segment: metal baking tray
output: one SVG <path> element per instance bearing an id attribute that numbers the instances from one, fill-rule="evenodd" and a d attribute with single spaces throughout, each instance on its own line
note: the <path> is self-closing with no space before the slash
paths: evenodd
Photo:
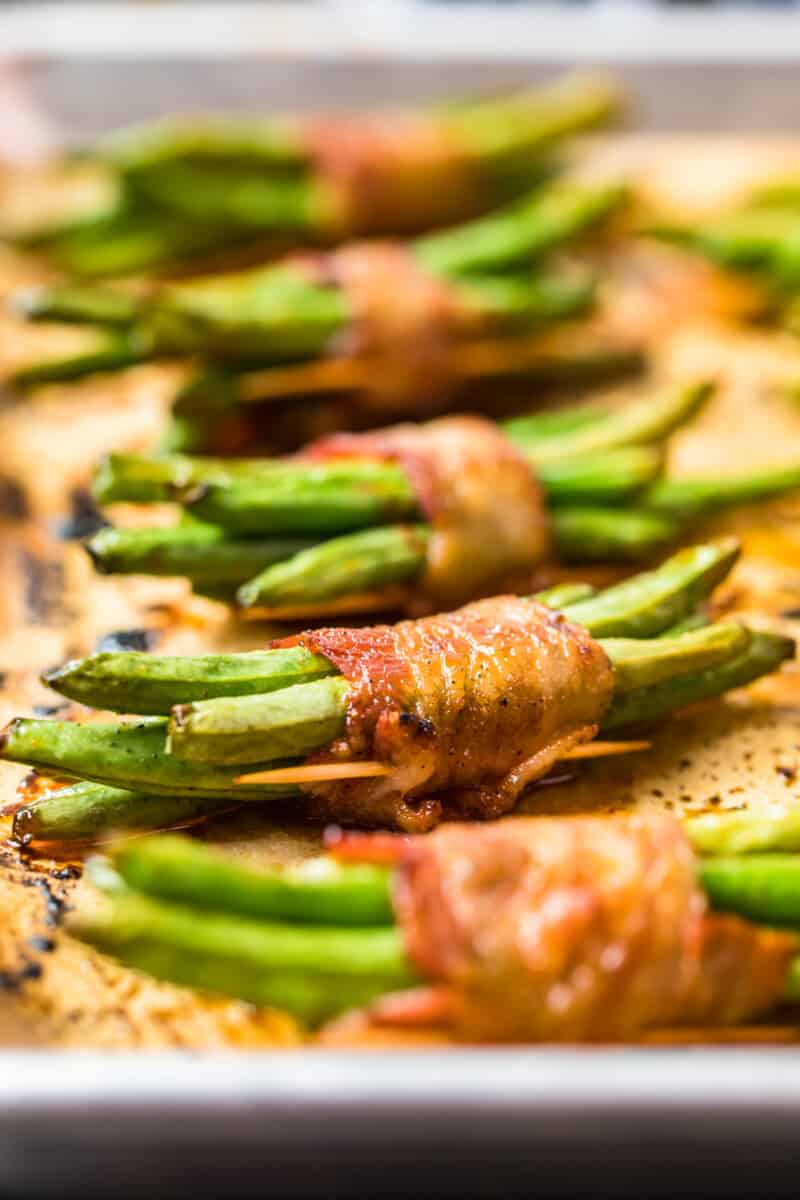
<path id="1" fill-rule="evenodd" d="M 790 1048 L 512 1049 L 391 1053 L 303 1051 L 215 1055 L 30 1051 L 0 1052 L 0 1193 L 3 1197 L 214 1196 L 247 1189 L 277 1197 L 426 1197 L 615 1195 L 649 1198 L 677 1195 L 797 1195 L 795 1165 L 800 1115 L 800 1053 Z M 383 61 L 237 60 L 235 65 L 211 57 L 105 60 L 97 53 L 89 58 L 31 59 L 16 68 L 37 105 L 70 137 L 87 137 L 113 124 L 202 101 L 208 108 L 285 107 L 401 100 L 530 79 L 563 63 L 465 59 L 451 65 L 433 58 Z M 641 125 L 651 129 L 790 129 L 796 120 L 796 67 L 728 62 L 674 66 L 627 63 L 621 75 L 641 97 Z"/>
<path id="2" fill-rule="evenodd" d="M 501 1049 L 400 1054 L 301 1052 L 219 1056 L 54 1054 L 38 1052 L 0 1054 L 0 1193 L 5 1197 L 214 1196 L 255 1189 L 274 1197 L 483 1197 L 592 1195 L 646 1198 L 684 1194 L 710 1196 L 797 1195 L 796 1157 L 800 1088 L 800 1055 L 788 1050 Z"/>

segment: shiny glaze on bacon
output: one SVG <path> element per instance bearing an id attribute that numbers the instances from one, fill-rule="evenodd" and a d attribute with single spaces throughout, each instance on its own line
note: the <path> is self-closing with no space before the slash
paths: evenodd
<path id="1" fill-rule="evenodd" d="M 708 913 L 706 898 L 696 880 L 694 856 L 679 822 L 665 815 L 632 816 L 516 819 L 482 829 L 456 824 L 405 844 L 399 863 L 395 902 L 410 956 L 426 977 L 454 988 L 453 1027 L 466 1040 L 573 1042 L 630 1040 L 650 1028 L 687 1024 L 737 1023 L 772 1007 L 781 997 L 790 960 L 799 948 L 795 936 L 759 928 L 739 918 Z"/>
<path id="2" fill-rule="evenodd" d="M 304 139 L 317 171 L 331 195 L 336 231 L 342 236 L 362 235 L 411 234 L 476 215 L 483 205 L 477 178 L 455 142 L 440 125 L 416 114 L 396 113 L 367 119 L 343 116 L 319 117 L 305 122 Z"/>
<path id="3" fill-rule="evenodd" d="M 490 819 L 510 810 L 525 787 L 545 773 L 567 749 L 593 736 L 613 691 L 613 672 L 605 653 L 586 631 L 532 600 L 503 596 L 470 604 L 456 612 L 387 626 L 356 629 L 332 628 L 308 632 L 277 644 L 300 644 L 327 657 L 349 682 L 346 735 L 312 761 L 376 759 L 393 767 L 387 777 L 308 785 L 319 813 L 338 822 L 395 827 L 412 833 L 432 828 L 444 813 Z"/>
<path id="4" fill-rule="evenodd" d="M 544 494 L 527 459 L 494 423 L 476 416 L 442 418 L 419 426 L 406 424 L 373 433 L 332 435 L 311 445 L 303 456 L 320 462 L 335 458 L 364 458 L 399 462 L 411 481 L 421 509 L 433 528 L 425 575 L 414 588 L 408 609 L 419 614 L 462 604 L 470 599 L 508 589 L 524 589 L 537 567 L 549 557 L 550 541 Z"/>

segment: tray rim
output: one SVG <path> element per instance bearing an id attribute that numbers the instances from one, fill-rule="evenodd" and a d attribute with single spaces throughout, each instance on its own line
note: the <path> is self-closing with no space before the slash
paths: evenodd
<path id="1" fill-rule="evenodd" d="M 177 57 L 187 59 L 207 56 L 289 59 L 405 61 L 420 58 L 441 62 L 479 58 L 510 62 L 526 59 L 594 64 L 610 60 L 652 63 L 745 63 L 796 64 L 800 13 L 790 8 L 732 7 L 720 23 L 715 12 L 676 10 L 648 4 L 610 3 L 571 6 L 550 0 L 537 4 L 535 23 L 527 5 L 498 5 L 490 3 L 435 4 L 418 0 L 316 0 L 301 5 L 294 0 L 273 0 L 266 6 L 258 0 L 194 0 L 191 22 L 186 22 L 185 0 L 167 0 L 154 7 L 139 0 L 119 0 L 113 5 L 98 5 L 90 0 L 69 0 L 58 4 L 41 0 L 12 0 L 0 10 L 0 43 L 4 57 L 47 56 L 69 58 Z"/>
<path id="2" fill-rule="evenodd" d="M 748 1195 L 759 1195 L 767 1163 L 772 1196 L 796 1197 L 796 1158 L 800 1087 L 800 1055 L 791 1049 L 659 1049 L 490 1049 L 382 1053 L 311 1050 L 203 1055 L 138 1052 L 117 1054 L 37 1050 L 0 1052 L 0 1191 L 11 1196 L 61 1200 L 107 1200 L 109 1179 L 119 1200 L 139 1200 L 156 1178 L 164 1200 L 183 1200 L 189 1192 L 199 1200 L 248 1189 L 267 1178 L 288 1200 L 330 1200 L 330 1196 L 384 1195 L 389 1200 L 415 1195 L 464 1200 L 476 1178 L 496 1184 L 479 1195 L 508 1200 L 539 1194 L 573 1200 L 577 1194 L 672 1200 L 678 1190 L 691 1196 L 701 1170 L 706 1196 L 729 1200 L 732 1177 L 746 1185 Z"/>
<path id="3" fill-rule="evenodd" d="M 331 1050 L 322 1048 L 252 1051 L 105 1051 L 34 1049 L 0 1051 L 0 1133 L 27 1110 L 78 1110 L 89 1116 L 93 1110 L 202 1109 L 280 1105 L 284 1111 L 327 1110 L 341 1113 L 368 1105 L 373 1114 L 489 1112 L 497 1113 L 566 1112 L 579 1106 L 582 1113 L 706 1111 L 712 1105 L 715 1113 L 800 1114 L 800 1047 L 628 1047 L 611 1048 L 504 1047 L 433 1050 Z"/>

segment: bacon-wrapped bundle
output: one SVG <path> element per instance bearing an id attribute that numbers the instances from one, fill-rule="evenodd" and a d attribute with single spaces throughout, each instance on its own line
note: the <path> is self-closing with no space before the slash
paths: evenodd
<path id="1" fill-rule="evenodd" d="M 388 626 L 319 629 L 282 642 L 277 646 L 300 645 L 332 662 L 347 682 L 346 733 L 314 761 L 378 760 L 392 768 L 384 778 L 319 783 L 309 787 L 319 811 L 357 823 L 384 824 L 415 832 L 434 826 L 443 814 L 493 817 L 509 810 L 526 786 L 544 774 L 573 745 L 593 737 L 614 690 L 613 669 L 605 652 L 586 630 L 536 602 L 508 595 L 474 603 L 452 613 Z"/>
<path id="2" fill-rule="evenodd" d="M 697 608 L 729 571 L 739 552 L 735 541 L 722 541 L 680 552 L 661 567 L 587 598 L 584 586 L 561 587 L 531 598 L 505 596 L 479 601 L 458 610 L 391 626 L 313 629 L 251 653 L 189 657 L 105 653 L 67 664 L 47 677 L 58 691 L 82 703 L 156 719 L 105 723 L 17 719 L 0 733 L 0 757 L 87 781 L 18 811 L 14 829 L 26 842 L 86 836 L 99 828 L 166 826 L 225 804 L 274 799 L 308 800 L 328 820 L 395 827 L 411 832 L 428 829 L 444 814 L 492 817 L 506 813 L 523 789 L 584 738 L 663 717 L 688 704 L 723 694 L 773 671 L 796 650 L 791 639 L 731 622 L 710 623 Z"/>
<path id="3" fill-rule="evenodd" d="M 58 203 L 45 208 L 55 217 L 39 228 L 24 221 L 16 232 L 48 250 L 62 268 L 85 277 L 122 275 L 248 245 L 261 248 L 265 238 L 313 245 L 353 236 L 381 236 L 419 232 L 471 217 L 519 193 L 553 168 L 544 156 L 565 137 L 604 122 L 619 108 L 620 95 L 612 80 L 596 75 L 565 78 L 547 86 L 466 104 L 354 114 L 335 113 L 285 116 L 198 114 L 175 116 L 114 131 L 91 148 L 95 157 L 114 173 L 105 183 L 78 175 L 78 189 L 61 188 L 76 201 L 58 216 Z M 52 172 L 45 178 L 52 189 Z"/>
<path id="4" fill-rule="evenodd" d="M 424 977 L 453 989 L 452 1021 L 459 1036 L 471 1041 L 626 1041 L 655 1026 L 736 1024 L 772 1007 L 783 995 L 789 963 L 799 948 L 796 936 L 760 928 L 735 916 L 712 913 L 697 877 L 695 857 L 680 824 L 671 817 L 652 814 L 607 817 L 516 819 L 479 829 L 466 825 L 445 826 L 427 838 L 407 841 L 399 852 L 394 897 L 409 956 Z"/>
<path id="5" fill-rule="evenodd" d="M 332 834 L 332 856 L 284 870 L 249 868 L 189 839 L 166 836 L 118 845 L 99 882 L 112 890 L 105 907 L 78 916 L 79 934 L 129 964 L 184 983 L 287 1009 L 312 1025 L 347 1013 L 322 1033 L 326 1043 L 367 1042 L 403 1028 L 470 1042 L 616 1042 L 637 1040 L 652 1030 L 724 1026 L 746 1021 L 800 995 L 800 942 L 796 934 L 758 926 L 775 918 L 774 896 L 781 892 L 783 921 L 797 924 L 800 855 L 720 860 L 727 879 L 725 913 L 714 911 L 713 861 L 696 859 L 684 828 L 672 817 L 655 813 L 516 819 L 485 826 L 449 825 L 426 837 L 402 838 L 386 834 Z"/>
<path id="6" fill-rule="evenodd" d="M 336 353 L 359 363 L 359 371 L 367 383 L 350 402 L 355 416 L 363 423 L 377 424 L 396 415 L 430 415 L 450 405 L 460 381 L 455 356 L 458 346 L 472 328 L 481 329 L 481 315 L 469 305 L 463 292 L 442 276 L 429 271 L 408 246 L 398 242 L 376 242 L 349 245 L 324 255 L 295 260 L 317 283 L 340 288 L 351 317 L 348 326 L 335 341 Z"/>
<path id="7" fill-rule="evenodd" d="M 420 426 L 404 425 L 371 434 L 337 434 L 312 444 L 302 457 L 323 462 L 338 458 L 395 462 L 401 465 L 410 481 L 420 509 L 431 525 L 426 568 L 409 599 L 412 610 L 428 612 L 458 604 L 488 591 L 507 588 L 524 590 L 537 567 L 549 557 L 550 541 L 545 497 L 528 457 L 494 422 L 474 416 L 445 418 Z"/>
<path id="8" fill-rule="evenodd" d="M 601 328 L 565 329 L 566 341 L 542 339 L 543 331 L 587 314 L 595 304 L 593 275 L 577 266 L 545 265 L 553 252 L 597 230 L 624 201 L 624 189 L 613 184 L 591 187 L 565 181 L 530 192 L 502 210 L 459 226 L 409 241 L 357 243 L 324 252 L 297 254 L 260 266 L 197 278 L 154 283 L 135 295 L 125 288 L 64 283 L 20 295 L 15 304 L 31 318 L 99 327 L 104 337 L 72 357 L 25 364 L 13 377 L 20 386 L 69 379 L 146 360 L 190 356 L 197 367 L 175 398 L 176 427 L 170 437 L 175 448 L 243 452 L 263 430 L 272 449 L 289 449 L 317 433 L 339 428 L 362 428 L 390 420 L 438 414 L 487 377 L 539 383 L 553 372 L 631 365 L 631 345 L 611 350 Z"/>
<path id="9" fill-rule="evenodd" d="M 729 506 L 782 494 L 800 484 L 798 465 L 718 479 L 662 477 L 667 436 L 695 415 L 713 393 L 713 381 L 699 379 L 617 409 L 589 405 L 517 418 L 497 426 L 477 416 L 442 418 L 414 427 L 403 425 L 361 434 L 327 434 L 292 458 L 231 461 L 169 457 L 112 456 L 100 469 L 94 491 L 99 501 L 178 499 L 204 526 L 185 522 L 167 529 L 104 529 L 86 546 L 101 571 L 187 575 L 198 590 L 233 600 L 253 618 L 323 619 L 341 613 L 402 610 L 418 616 L 497 592 L 537 590 L 566 562 L 628 562 L 650 559 L 699 517 Z"/>
<path id="10" fill-rule="evenodd" d="M 311 168 L 328 192 L 332 224 L 340 236 L 402 234 L 451 223 L 480 212 L 486 203 L 486 188 L 455 135 L 455 131 L 418 113 L 399 113 L 361 118 L 342 116 L 314 117 L 300 123 L 298 134 L 309 155 Z"/>

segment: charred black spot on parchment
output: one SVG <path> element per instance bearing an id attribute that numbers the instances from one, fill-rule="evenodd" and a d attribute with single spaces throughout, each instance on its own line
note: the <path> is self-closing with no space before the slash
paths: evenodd
<path id="1" fill-rule="evenodd" d="M 22 577 L 24 581 L 24 600 L 27 613 L 32 621 L 45 623 L 64 616 L 65 579 L 63 564 L 55 560 L 40 557 L 26 550 L 18 550 L 18 558 Z"/>
<path id="2" fill-rule="evenodd" d="M 157 639 L 156 631 L 143 629 L 130 629 L 110 632 L 99 639 L 97 646 L 97 653 L 137 651 L 141 652 L 148 651 L 155 643 Z"/>
<path id="3" fill-rule="evenodd" d="M 22 520 L 27 518 L 31 515 L 29 503 L 25 490 L 19 481 L 0 475 L 0 517 L 12 520 Z"/>
<path id="4" fill-rule="evenodd" d="M 61 540 L 75 540 L 89 537 L 110 524 L 97 507 L 87 489 L 80 488 L 73 491 L 70 498 L 71 510 L 68 516 L 56 522 L 54 528 L 55 535 Z"/>
<path id="5" fill-rule="evenodd" d="M 54 716 L 60 712 L 64 712 L 71 707 L 71 702 L 66 700 L 56 704 L 39 704 L 34 706 L 32 711 L 36 717 L 45 718 L 49 718 Z"/>

